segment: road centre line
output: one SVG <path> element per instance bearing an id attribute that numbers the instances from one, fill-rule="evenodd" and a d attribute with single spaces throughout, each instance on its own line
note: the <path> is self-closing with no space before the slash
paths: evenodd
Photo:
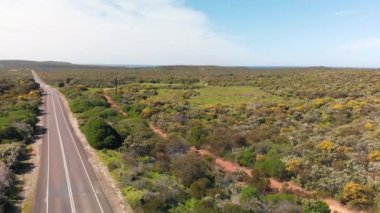
<path id="1" fill-rule="evenodd" d="M 72 213 L 74 213 L 76 212 L 75 208 L 75 204 L 74 204 L 72 191 L 70 179 L 68 170 L 67 165 L 65 153 L 62 140 L 61 134 L 59 130 L 59 126 L 57 118 L 56 108 L 54 102 L 54 97 L 52 94 L 53 102 L 53 106 L 55 118 L 56 123 L 57 127 L 60 144 L 63 160 L 64 165 L 64 169 L 66 178 L 66 180 L 68 187 L 69 196 Z M 53 94 L 53 91 L 52 92 Z"/>

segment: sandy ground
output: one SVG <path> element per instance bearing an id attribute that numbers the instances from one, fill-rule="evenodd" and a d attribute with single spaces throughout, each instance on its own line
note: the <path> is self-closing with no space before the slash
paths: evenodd
<path id="1" fill-rule="evenodd" d="M 191 147 L 190 150 L 202 156 L 207 156 L 211 157 L 216 160 L 214 161 L 217 166 L 221 167 L 224 171 L 229 172 L 233 172 L 238 171 L 240 170 L 245 172 L 248 176 L 252 176 L 251 174 L 252 170 L 248 168 L 244 167 L 241 166 L 237 164 L 223 159 L 218 157 L 212 153 L 207 150 L 201 149 L 196 149 L 195 147 Z"/>
<path id="2" fill-rule="evenodd" d="M 154 124 L 153 123 L 149 123 L 149 125 L 152 131 L 157 134 L 161 137 L 163 138 L 167 138 L 169 136 Z"/>
<path id="3" fill-rule="evenodd" d="M 69 110 L 69 117 L 70 122 L 74 128 L 74 130 L 81 142 L 83 147 L 86 152 L 87 157 L 97 177 L 100 181 L 102 189 L 106 196 L 107 196 L 108 200 L 113 208 L 113 211 L 117 213 L 132 212 L 133 211 L 129 204 L 125 200 L 120 190 L 117 186 L 116 182 L 112 177 L 107 168 L 101 161 L 97 155 L 95 151 L 89 144 L 84 134 L 80 131 L 78 122 L 76 118 L 73 113 Z M 66 108 L 69 109 L 68 103 L 64 96 L 59 92 L 59 94 Z"/>

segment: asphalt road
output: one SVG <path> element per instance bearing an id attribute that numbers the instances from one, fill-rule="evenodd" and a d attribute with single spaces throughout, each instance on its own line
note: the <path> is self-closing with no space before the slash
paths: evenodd
<path id="1" fill-rule="evenodd" d="M 39 152 L 40 158 L 40 165 L 35 195 L 35 199 L 32 212 L 39 213 L 47 212 L 62 213 L 71 213 L 87 212 L 91 213 L 104 212 L 112 212 L 112 209 L 100 186 L 91 166 L 88 161 L 84 150 L 70 123 L 68 115 L 68 110 L 63 103 L 55 89 L 46 84 L 33 72 L 34 77 L 44 90 L 46 94 L 44 98 L 44 108 L 46 113 L 43 117 L 45 127 L 47 131 L 43 138 L 43 142 Z"/>

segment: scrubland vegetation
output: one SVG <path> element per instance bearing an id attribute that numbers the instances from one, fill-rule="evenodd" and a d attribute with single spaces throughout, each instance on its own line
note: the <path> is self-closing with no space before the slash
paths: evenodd
<path id="1" fill-rule="evenodd" d="M 69 100 L 71 109 L 76 113 L 80 121 L 82 130 L 116 179 L 125 197 L 137 212 L 329 212 L 329 208 L 321 199 L 325 197 L 331 197 L 352 208 L 375 212 L 380 210 L 380 116 L 380 70 L 366 70 L 318 68 L 261 70 L 244 68 L 198 67 L 159 67 L 135 69 L 105 69 L 95 68 L 46 71 L 41 70 L 37 73 L 47 82 L 60 88 Z M 203 157 L 188 150 L 192 146 L 208 150 L 215 155 L 253 169 L 252 178 L 243 172 L 227 173 L 216 167 L 211 157 Z M 307 196 L 301 193 L 277 192 L 269 188 L 269 178 L 275 178 L 281 181 L 292 181 L 312 193 Z M 104 94 L 109 95 L 128 116 L 124 115 L 107 103 Z M 149 124 L 153 124 L 169 134 L 167 138 L 160 137 L 150 129 Z M 119 85 L 117 94 L 113 88 L 116 77 Z"/>
<path id="2" fill-rule="evenodd" d="M 35 83 L 30 72 L 24 71 L 0 71 L 0 212 L 7 211 L 17 202 L 19 194 L 20 181 L 17 175 L 23 168 L 22 162 L 27 156 L 28 149 L 26 145 L 32 142 L 38 120 L 39 107 L 41 94 L 39 89 L 39 85 Z"/>

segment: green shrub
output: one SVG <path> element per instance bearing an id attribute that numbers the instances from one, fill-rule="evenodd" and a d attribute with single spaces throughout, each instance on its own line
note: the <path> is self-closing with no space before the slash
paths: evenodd
<path id="1" fill-rule="evenodd" d="M 207 197 L 201 200 L 202 201 L 197 202 L 195 207 L 194 208 L 195 212 L 200 213 L 217 213 L 219 212 L 216 205 L 215 199 L 210 197 Z"/>
<path id="2" fill-rule="evenodd" d="M 100 116 L 103 118 L 105 118 L 105 119 L 110 117 L 114 117 L 118 116 L 118 112 L 113 109 L 109 108 L 101 112 Z"/>
<path id="3" fill-rule="evenodd" d="M 144 193 L 145 195 L 144 191 L 131 187 L 125 187 L 123 190 L 123 194 L 129 203 L 132 207 L 137 207 L 140 203 L 142 200 Z"/>
<path id="4" fill-rule="evenodd" d="M 143 110 L 146 106 L 142 104 L 138 103 L 134 104 L 133 104 L 130 109 L 129 108 L 128 114 L 133 117 L 134 116 L 138 116 Z"/>
<path id="5" fill-rule="evenodd" d="M 149 126 L 146 120 L 143 119 L 138 117 L 133 117 L 135 118 L 125 119 L 119 122 L 118 123 L 116 128 L 122 130 L 123 133 L 127 135 L 129 135 L 133 133 L 144 132 L 152 132 L 149 127 Z"/>
<path id="6" fill-rule="evenodd" d="M 260 194 L 258 190 L 254 187 L 249 186 L 245 187 L 241 192 L 240 195 L 241 199 L 246 200 L 248 200 L 254 198 L 258 198 Z"/>
<path id="7" fill-rule="evenodd" d="M 194 181 L 203 177 L 207 177 L 209 173 L 207 165 L 205 161 L 198 156 L 192 153 L 187 153 L 189 154 L 182 155 L 180 156 L 172 162 L 172 169 L 173 173 L 177 178 L 180 182 L 186 186 L 190 186 Z"/>
<path id="8" fill-rule="evenodd" d="M 29 110 L 24 109 L 22 110 L 12 111 L 7 114 L 7 115 L 0 119 L 0 126 L 6 126 L 16 122 L 25 123 L 31 125 L 32 127 L 36 127 L 35 126 L 38 121 L 37 115 L 32 112 Z"/>
<path id="9" fill-rule="evenodd" d="M 95 93 L 96 94 L 92 94 L 89 96 L 80 96 L 70 102 L 70 106 L 71 110 L 75 113 L 82 113 L 95 107 L 108 107 L 108 103 L 106 101 L 103 96 L 100 95 Z"/>
<path id="10" fill-rule="evenodd" d="M 200 199 L 204 196 L 205 196 L 208 188 L 212 185 L 210 180 L 206 178 L 201 178 L 191 184 L 190 189 L 190 193 L 193 198 Z"/>
<path id="11" fill-rule="evenodd" d="M 60 88 L 65 86 L 65 84 L 62 80 L 61 82 L 58 82 L 57 84 L 58 88 L 59 86 Z"/>
<path id="12" fill-rule="evenodd" d="M 312 202 L 314 201 L 308 201 L 303 204 L 303 212 L 306 213 L 330 213 L 330 209 L 328 205 L 324 202 L 320 201 Z"/>
<path id="13" fill-rule="evenodd" d="M 108 124 L 103 120 L 99 118 L 90 118 L 85 124 L 82 128 L 81 128 L 84 133 L 86 136 L 91 146 L 97 149 L 102 149 L 106 148 L 111 149 L 118 148 L 121 144 L 122 141 L 120 135 Z"/>
<path id="14" fill-rule="evenodd" d="M 256 171 L 260 170 L 267 174 L 268 176 L 280 178 L 284 178 L 286 176 L 285 163 L 280 160 L 280 156 L 276 150 L 272 149 L 265 157 L 266 158 L 262 161 L 258 161 L 255 163 L 254 170 Z"/>
<path id="15" fill-rule="evenodd" d="M 39 101 L 37 100 L 35 101 L 26 101 L 18 102 L 13 108 L 15 111 L 20 110 L 27 110 L 34 113 L 34 114 L 38 114 L 39 110 Z"/>
<path id="16" fill-rule="evenodd" d="M 169 210 L 170 213 L 187 213 L 194 212 L 194 209 L 197 204 L 198 201 L 195 199 L 188 199 L 190 200 L 185 200 L 187 201 L 183 204 L 181 204 Z"/>
<path id="17" fill-rule="evenodd" d="M 156 194 L 151 193 L 153 194 L 149 194 L 149 196 L 145 196 L 143 201 L 144 203 L 143 207 L 142 205 L 143 212 L 165 212 L 166 208 L 168 204 L 165 199 L 160 193 L 154 193 Z"/>
<path id="18" fill-rule="evenodd" d="M 112 172 L 112 171 L 121 167 L 121 163 L 118 161 L 112 160 L 108 162 L 107 165 L 108 170 Z"/>
<path id="19" fill-rule="evenodd" d="M 245 209 L 239 205 L 238 204 L 230 203 L 226 203 L 222 208 L 222 212 L 225 213 L 247 213 L 251 211 Z"/>
<path id="20" fill-rule="evenodd" d="M 108 109 L 104 107 L 95 107 L 93 108 L 92 108 L 88 110 L 81 114 L 80 113 L 80 117 L 83 117 L 84 119 L 97 117 L 101 117 L 102 114 L 104 110 Z"/>
<path id="21" fill-rule="evenodd" d="M 296 202 L 296 197 L 294 195 L 282 193 L 279 193 L 275 194 L 270 194 L 266 195 L 263 197 L 263 201 L 268 202 L 277 202 L 285 200 L 294 202 L 295 200 Z"/>
<path id="22" fill-rule="evenodd" d="M 255 158 L 254 147 L 249 147 L 247 148 L 243 148 L 235 149 L 236 154 L 235 158 L 237 162 L 241 165 L 246 166 L 252 166 L 253 162 L 254 164 Z"/>
<path id="23" fill-rule="evenodd" d="M 261 170 L 254 170 L 256 171 L 252 172 L 252 178 L 251 176 L 248 180 L 249 185 L 250 184 L 260 191 L 264 191 L 268 189 L 269 187 L 269 182 L 270 184 L 268 177 L 267 179 L 267 174 Z"/>
<path id="24" fill-rule="evenodd" d="M 195 146 L 199 148 L 202 143 L 202 139 L 206 137 L 207 136 L 207 132 L 201 124 L 197 124 L 197 125 L 192 126 L 188 134 L 188 140 L 190 144 Z"/>
<path id="25" fill-rule="evenodd" d="M 71 103 L 69 104 L 71 109 L 74 113 L 81 113 L 89 109 L 89 106 L 88 106 L 86 101 L 84 101 L 79 98 L 77 99 L 75 99 L 69 102 Z"/>
<path id="26" fill-rule="evenodd" d="M 16 122 L 2 127 L 0 125 L 0 138 L 2 138 L 11 142 L 14 141 L 22 141 L 26 143 L 30 142 L 32 140 L 33 136 L 33 127 L 30 125 L 26 123 L 20 122 Z"/>

